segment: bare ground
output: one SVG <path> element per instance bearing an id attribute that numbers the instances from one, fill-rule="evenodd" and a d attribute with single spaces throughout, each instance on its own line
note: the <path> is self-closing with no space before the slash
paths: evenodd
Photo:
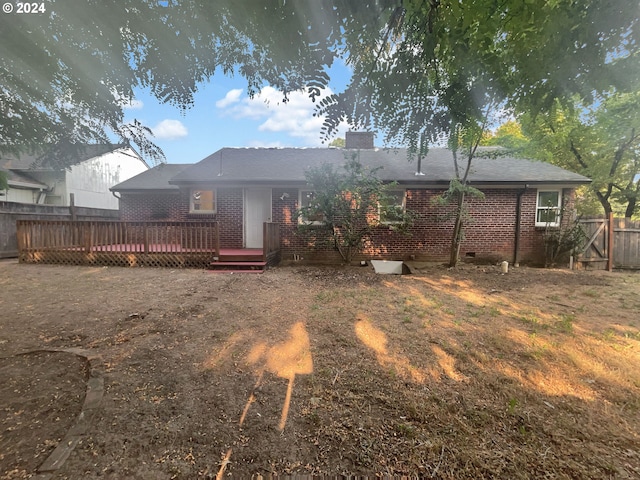
<path id="1" fill-rule="evenodd" d="M 88 369 L 78 356 L 49 350 L 78 347 L 103 357 L 105 396 L 88 432 L 53 478 L 128 478 L 149 479 L 313 475 L 380 475 L 440 478 L 640 478 L 640 274 L 628 273 L 580 272 L 519 268 L 502 275 L 497 267 L 465 266 L 454 271 L 433 265 L 408 276 L 379 276 L 366 267 L 281 267 L 259 275 L 229 275 L 190 270 L 98 268 L 24 265 L 2 260 L 0 276 L 0 479 L 30 478 L 63 437 L 81 411 Z"/>

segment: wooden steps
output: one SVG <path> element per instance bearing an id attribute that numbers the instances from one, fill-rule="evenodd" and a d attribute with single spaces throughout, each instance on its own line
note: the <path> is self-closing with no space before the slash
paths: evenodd
<path id="1" fill-rule="evenodd" d="M 267 263 L 263 259 L 262 251 L 258 250 L 244 250 L 238 249 L 225 251 L 223 248 L 218 259 L 210 263 L 209 267 L 209 271 L 219 273 L 262 273 L 266 269 Z"/>

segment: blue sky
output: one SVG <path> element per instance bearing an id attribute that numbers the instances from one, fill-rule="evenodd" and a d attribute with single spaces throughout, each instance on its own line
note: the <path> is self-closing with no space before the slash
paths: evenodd
<path id="1" fill-rule="evenodd" d="M 202 85 L 196 94 L 194 106 L 183 113 L 178 108 L 160 103 L 147 91 L 136 91 L 136 100 L 125 109 L 125 121 L 136 119 L 152 129 L 155 135 L 154 142 L 164 151 L 168 163 L 195 163 L 224 147 L 314 147 L 323 146 L 320 131 L 323 119 L 313 116 L 315 105 L 305 92 L 293 92 L 288 103 L 282 103 L 282 94 L 267 86 L 260 94 L 251 99 L 246 92 L 246 82 L 241 77 L 229 78 L 221 74 L 215 76 L 210 83 Z M 330 71 L 331 81 L 326 94 L 343 89 L 351 75 L 345 65 L 336 65 Z M 340 136 L 344 137 L 347 125 L 340 127 Z"/>

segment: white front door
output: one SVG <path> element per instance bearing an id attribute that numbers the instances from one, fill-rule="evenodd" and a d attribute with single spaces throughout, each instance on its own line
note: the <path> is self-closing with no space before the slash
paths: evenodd
<path id="1" fill-rule="evenodd" d="M 271 222 L 271 189 L 267 188 L 251 188 L 245 190 L 245 248 L 263 248 L 263 222 Z"/>

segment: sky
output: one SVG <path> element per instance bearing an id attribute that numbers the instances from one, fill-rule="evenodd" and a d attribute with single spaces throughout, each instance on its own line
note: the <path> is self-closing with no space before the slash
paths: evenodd
<path id="1" fill-rule="evenodd" d="M 153 130 L 153 140 L 164 152 L 168 163 L 195 163 L 224 147 L 327 147 L 321 137 L 322 118 L 314 116 L 315 104 L 305 92 L 294 92 L 287 103 L 282 103 L 282 94 L 268 86 L 252 99 L 248 97 L 245 80 L 240 77 L 231 78 L 220 74 L 214 76 L 210 83 L 201 85 L 195 96 L 194 106 L 183 113 L 179 108 L 161 103 L 148 91 L 136 90 L 136 99 L 125 108 L 125 122 L 137 120 Z M 343 90 L 350 77 L 350 72 L 346 66 L 339 64 L 331 68 L 329 89 L 324 94 Z M 346 124 L 340 127 L 338 136 L 343 137 L 348 128 Z"/>

